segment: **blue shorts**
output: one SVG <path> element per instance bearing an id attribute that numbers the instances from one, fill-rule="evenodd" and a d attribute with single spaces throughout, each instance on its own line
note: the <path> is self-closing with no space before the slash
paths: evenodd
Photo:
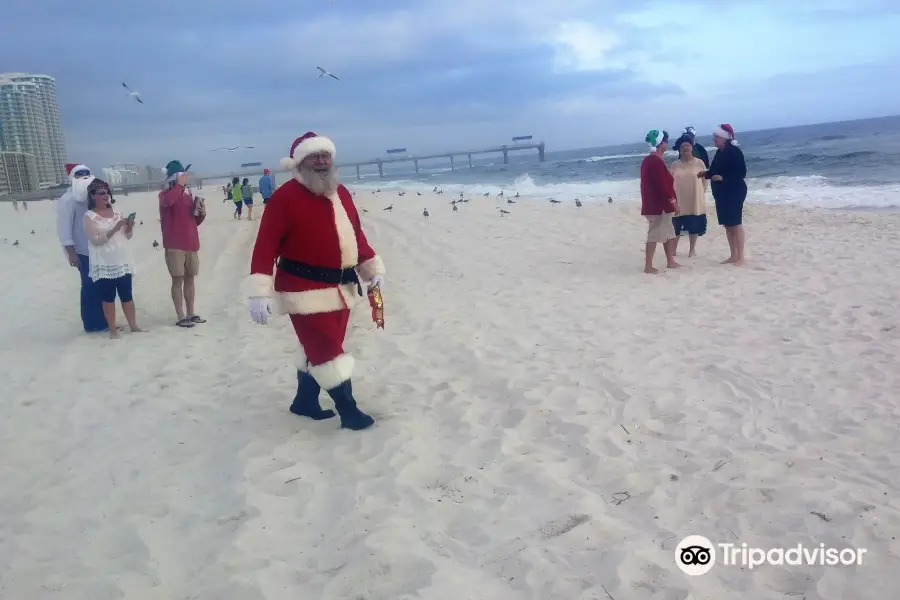
<path id="1" fill-rule="evenodd" d="M 118 294 L 119 300 L 123 303 L 133 301 L 132 286 L 132 274 L 128 274 L 114 279 L 99 279 L 94 282 L 94 286 L 103 303 L 114 303 Z"/>
<path id="2" fill-rule="evenodd" d="M 244 204 L 248 206 L 251 206 L 253 203 L 253 199 L 251 198 L 244 198 L 243 201 Z"/>

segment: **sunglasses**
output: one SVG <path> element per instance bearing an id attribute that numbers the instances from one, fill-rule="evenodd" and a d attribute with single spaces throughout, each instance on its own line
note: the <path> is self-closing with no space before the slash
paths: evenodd
<path id="1" fill-rule="evenodd" d="M 75 177 L 79 178 L 84 177 L 89 177 L 91 174 L 90 170 L 83 169 L 81 170 L 75 171 L 74 176 Z"/>

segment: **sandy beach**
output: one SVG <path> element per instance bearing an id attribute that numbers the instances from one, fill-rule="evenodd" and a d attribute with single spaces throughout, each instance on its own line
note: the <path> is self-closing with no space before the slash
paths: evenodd
<path id="1" fill-rule="evenodd" d="M 892 596 L 900 563 L 900 456 L 897 452 L 900 390 L 900 214 L 749 205 L 746 211 L 748 268 L 721 266 L 728 247 L 714 216 L 693 260 L 681 246 L 683 269 L 650 276 L 642 274 L 645 225 L 635 202 L 550 205 L 546 200 L 505 201 L 477 196 L 453 213 L 448 195 L 355 191 L 367 236 L 386 262 L 386 330 L 376 330 L 365 306 L 353 314 L 348 349 L 358 360 L 353 390 L 377 426 L 363 432 L 341 431 L 337 420 L 315 423 L 286 411 L 296 385 L 292 364 L 296 342 L 286 317 L 273 318 L 265 328 L 251 323 L 242 291 L 258 222 L 235 222 L 217 187 L 207 186 L 209 217 L 201 229 L 201 272 L 197 285 L 197 310 L 209 322 L 186 331 L 175 327 L 163 254 L 151 246 L 160 237 L 155 194 L 119 196 L 117 210 L 137 212 L 135 297 L 139 320 L 151 332 L 115 340 L 81 332 L 77 302 L 79 280 L 56 242 L 53 202 L 30 203 L 27 213 L 0 202 L 0 282 L 2 286 L 0 464 L 0 598 L 15 600 L 313 600 L 726 600 L 883 600 Z M 721 566 L 692 578 L 675 567 L 674 548 L 688 534 L 764 548 L 797 546 L 867 548 L 863 566 Z"/>

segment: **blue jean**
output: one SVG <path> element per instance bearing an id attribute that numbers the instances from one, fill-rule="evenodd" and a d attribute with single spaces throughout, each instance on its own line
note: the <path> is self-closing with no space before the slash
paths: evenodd
<path id="1" fill-rule="evenodd" d="M 96 332 L 109 330 L 102 309 L 102 302 L 93 282 L 89 276 L 89 260 L 88 256 L 78 254 L 79 266 L 79 270 L 81 278 L 81 292 L 80 296 L 81 318 L 86 332 Z"/>

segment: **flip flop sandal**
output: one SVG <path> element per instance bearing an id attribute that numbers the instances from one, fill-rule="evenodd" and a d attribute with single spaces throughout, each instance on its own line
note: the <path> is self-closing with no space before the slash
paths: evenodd
<path id="1" fill-rule="evenodd" d="M 192 323 L 190 319 L 186 318 L 176 322 L 176 326 L 186 328 L 191 328 L 195 326 L 193 322 Z"/>
<path id="2" fill-rule="evenodd" d="M 190 323 L 199 324 L 205 323 L 208 322 L 204 319 L 196 315 L 192 316 L 185 320 L 192 322 Z"/>

